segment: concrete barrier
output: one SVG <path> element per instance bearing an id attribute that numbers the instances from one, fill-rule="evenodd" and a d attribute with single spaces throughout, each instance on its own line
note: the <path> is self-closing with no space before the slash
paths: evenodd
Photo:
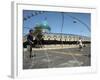
<path id="1" fill-rule="evenodd" d="M 44 45 L 44 48 L 71 48 L 78 47 L 78 45 Z"/>

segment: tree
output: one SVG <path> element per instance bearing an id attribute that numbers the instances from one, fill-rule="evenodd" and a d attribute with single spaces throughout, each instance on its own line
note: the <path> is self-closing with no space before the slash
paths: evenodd
<path id="1" fill-rule="evenodd" d="M 42 47 L 42 39 L 43 41 L 42 36 L 43 38 L 42 30 L 41 26 L 36 25 L 34 28 L 34 30 L 33 34 L 35 37 L 35 43 L 37 46 L 38 47 Z"/>

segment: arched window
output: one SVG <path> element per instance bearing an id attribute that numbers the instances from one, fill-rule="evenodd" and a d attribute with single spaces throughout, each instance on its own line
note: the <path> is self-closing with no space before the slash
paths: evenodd
<path id="1" fill-rule="evenodd" d="M 47 39 L 50 40 L 50 38 Z"/>
<path id="2" fill-rule="evenodd" d="M 47 36 L 48 40 L 50 40 L 51 36 Z"/>
<path id="3" fill-rule="evenodd" d="M 55 41 L 57 38 L 57 36 L 55 35 L 53 37 Z"/>

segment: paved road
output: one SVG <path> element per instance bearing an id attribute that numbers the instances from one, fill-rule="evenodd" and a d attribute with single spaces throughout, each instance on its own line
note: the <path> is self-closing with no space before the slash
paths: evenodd
<path id="1" fill-rule="evenodd" d="M 23 69 L 31 69 L 46 68 L 52 68 L 67 67 L 75 67 L 86 66 L 90 66 L 91 64 L 91 59 L 90 54 L 91 52 L 90 47 L 84 47 L 82 51 L 81 51 L 77 48 L 73 48 L 67 49 L 69 48 L 65 49 L 61 49 L 45 50 L 38 50 L 32 51 L 32 53 L 37 55 L 35 56 L 37 57 L 29 58 L 29 53 L 28 51 L 24 51 L 23 64 Z"/>

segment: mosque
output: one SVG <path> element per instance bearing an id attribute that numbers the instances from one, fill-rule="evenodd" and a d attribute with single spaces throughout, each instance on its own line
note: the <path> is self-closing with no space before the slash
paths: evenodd
<path id="1" fill-rule="evenodd" d="M 79 41 L 79 36 L 81 38 L 84 44 L 90 44 L 91 43 L 90 38 L 90 37 L 78 35 L 72 34 L 58 33 L 53 33 L 51 32 L 51 28 L 48 24 L 47 21 L 44 21 L 44 22 L 40 24 L 36 24 L 37 26 L 41 26 L 42 31 L 43 35 L 42 39 L 43 38 L 42 44 L 45 45 L 52 45 L 50 44 L 54 45 L 55 43 L 55 45 L 60 44 L 65 44 L 63 45 L 72 44 L 77 44 L 78 39 Z M 27 42 L 27 35 L 25 35 L 24 38 L 24 46 L 26 46 Z"/>

